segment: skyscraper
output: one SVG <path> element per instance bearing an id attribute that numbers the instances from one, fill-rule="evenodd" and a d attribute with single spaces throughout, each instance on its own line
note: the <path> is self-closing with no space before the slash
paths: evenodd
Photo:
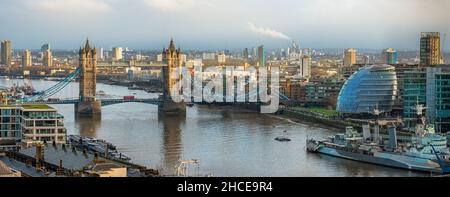
<path id="1" fill-rule="evenodd" d="M 258 56 L 257 52 L 257 48 L 253 47 L 252 50 L 252 59 L 255 60 L 257 59 L 257 54 Z"/>
<path id="2" fill-rule="evenodd" d="M 367 56 L 363 56 L 362 61 L 363 59 L 363 64 L 366 65 L 370 63 L 370 57 L 366 55 Z"/>
<path id="3" fill-rule="evenodd" d="M 53 63 L 52 51 L 49 49 L 43 52 L 43 65 L 48 67 L 52 67 Z"/>
<path id="4" fill-rule="evenodd" d="M 398 57 L 397 52 L 396 50 L 391 48 L 386 48 L 388 49 L 383 50 L 383 63 L 388 64 L 397 64 L 398 62 Z"/>
<path id="5" fill-rule="evenodd" d="M 301 59 L 301 65 L 300 63 L 299 73 L 301 77 L 308 78 L 311 76 L 311 68 L 312 60 L 310 56 L 304 55 Z"/>
<path id="6" fill-rule="evenodd" d="M 22 61 L 22 65 L 23 67 L 27 67 L 32 65 L 32 61 L 31 54 L 30 50 L 26 49 L 27 50 L 24 50 L 21 57 Z"/>
<path id="7" fill-rule="evenodd" d="M 344 52 L 344 60 L 343 65 L 346 66 L 350 66 L 354 64 L 356 64 L 356 50 L 351 48 L 350 49 L 346 49 Z"/>
<path id="8" fill-rule="evenodd" d="M 12 57 L 12 46 L 11 41 L 7 40 L 5 40 L 1 42 L 1 64 L 9 66 L 11 65 Z"/>
<path id="9" fill-rule="evenodd" d="M 258 58 L 259 66 L 264 67 L 266 62 L 266 60 L 264 46 L 262 45 L 258 47 Z"/>
<path id="10" fill-rule="evenodd" d="M 43 52 L 43 53 L 48 50 L 51 50 L 50 44 L 46 43 L 48 44 L 43 44 L 41 47 L 41 52 Z"/>
<path id="11" fill-rule="evenodd" d="M 249 57 L 249 52 L 248 48 L 245 48 L 243 54 L 243 59 L 247 60 Z"/>
<path id="12" fill-rule="evenodd" d="M 438 32 L 423 32 L 421 33 L 420 44 L 420 64 L 425 66 L 436 65 L 441 63 L 440 41 L 440 33 Z"/>
<path id="13" fill-rule="evenodd" d="M 97 60 L 103 60 L 104 58 L 103 52 L 103 48 L 98 48 L 96 49 L 97 51 L 96 50 L 97 56 Z"/>
<path id="14" fill-rule="evenodd" d="M 122 51 L 123 51 L 121 47 L 116 47 L 112 49 L 113 51 L 112 50 L 113 56 L 113 61 L 119 61 L 123 59 L 123 56 Z"/>

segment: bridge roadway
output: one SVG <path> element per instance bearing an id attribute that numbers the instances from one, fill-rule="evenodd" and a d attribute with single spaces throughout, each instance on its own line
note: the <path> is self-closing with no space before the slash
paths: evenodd
<path id="1" fill-rule="evenodd" d="M 157 98 L 143 99 L 137 98 L 133 98 L 135 99 L 99 99 L 101 102 L 102 106 L 104 106 L 122 103 L 144 103 L 158 105 L 163 102 L 161 100 Z M 51 100 L 41 101 L 25 102 L 20 103 L 22 104 L 70 104 L 74 104 L 79 102 L 79 99 L 64 99 L 60 100 Z"/>

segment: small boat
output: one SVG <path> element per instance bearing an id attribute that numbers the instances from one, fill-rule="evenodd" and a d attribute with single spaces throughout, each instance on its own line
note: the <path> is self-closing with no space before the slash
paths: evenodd
<path id="1" fill-rule="evenodd" d="M 101 90 L 99 91 L 98 91 L 97 95 L 103 96 L 107 94 L 102 90 Z"/>
<path id="2" fill-rule="evenodd" d="M 276 137 L 275 140 L 282 142 L 287 142 L 291 141 L 291 139 L 284 137 Z"/>

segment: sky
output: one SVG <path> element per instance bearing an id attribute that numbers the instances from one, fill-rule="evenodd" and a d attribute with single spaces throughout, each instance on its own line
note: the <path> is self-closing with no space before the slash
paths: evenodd
<path id="1" fill-rule="evenodd" d="M 378 49 L 390 47 L 400 49 L 418 49 L 420 32 L 435 31 L 450 35 L 450 1 L 446 0 L 92 0 L 0 0 L 0 40 L 12 40 L 13 48 L 20 49 L 28 48 L 37 50 L 44 43 L 50 43 L 54 49 L 74 49 L 80 47 L 87 37 L 98 47 L 109 48 L 118 46 L 136 49 L 162 49 L 172 37 L 178 45 L 185 49 L 237 49 L 256 46 L 262 44 L 269 48 L 283 48 L 289 46 L 292 40 L 299 41 L 301 47 L 318 48 L 357 48 Z M 450 50 L 450 40 L 445 43 L 446 52 Z"/>

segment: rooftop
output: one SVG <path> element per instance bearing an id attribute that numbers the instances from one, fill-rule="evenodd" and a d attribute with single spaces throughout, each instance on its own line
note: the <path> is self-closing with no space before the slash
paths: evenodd
<path id="1" fill-rule="evenodd" d="M 76 171 L 81 170 L 94 162 L 94 155 L 89 153 L 85 154 L 79 151 L 74 150 L 70 147 L 66 145 L 59 145 L 46 144 L 44 147 L 44 162 L 57 166 L 59 166 L 61 159 L 63 168 Z M 25 149 L 20 150 L 19 153 L 23 154 L 29 157 L 35 158 L 36 154 L 36 146 L 31 148 Z"/>
<path id="2" fill-rule="evenodd" d="M 33 104 L 31 105 L 22 105 L 20 106 L 26 110 L 31 110 L 35 109 L 40 110 L 47 110 L 51 109 L 51 110 L 55 109 L 47 105 L 43 104 Z"/>

